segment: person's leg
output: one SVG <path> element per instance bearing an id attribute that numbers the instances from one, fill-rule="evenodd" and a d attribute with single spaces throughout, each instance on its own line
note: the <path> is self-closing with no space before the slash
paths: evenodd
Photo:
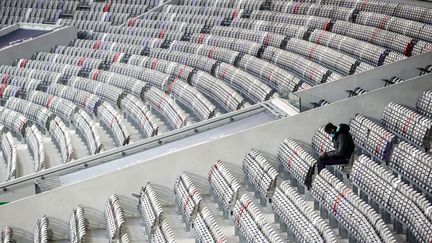
<path id="1" fill-rule="evenodd" d="M 334 165 L 347 164 L 348 162 L 349 161 L 344 158 L 337 158 L 331 157 L 328 157 L 324 158 L 319 158 L 317 164 L 318 162 L 318 173 L 328 165 Z"/>

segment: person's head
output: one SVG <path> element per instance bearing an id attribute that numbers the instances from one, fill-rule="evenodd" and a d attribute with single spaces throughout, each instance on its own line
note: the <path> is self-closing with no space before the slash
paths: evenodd
<path id="1" fill-rule="evenodd" d="M 330 134 L 331 138 L 332 136 L 333 138 L 336 133 L 337 127 L 332 124 L 333 123 L 329 123 L 325 125 L 324 130 L 326 133 Z"/>

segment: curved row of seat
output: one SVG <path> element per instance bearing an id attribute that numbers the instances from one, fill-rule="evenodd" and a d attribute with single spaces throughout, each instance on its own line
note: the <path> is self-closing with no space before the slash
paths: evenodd
<path id="1" fill-rule="evenodd" d="M 45 146 L 42 139 L 42 134 L 35 125 L 32 125 L 26 128 L 26 137 L 29 149 L 33 157 L 34 163 L 34 172 L 38 172 L 39 171 L 48 168 L 46 156 Z M 67 151 L 63 152 L 61 150 L 61 155 L 64 156 Z M 62 157 L 66 159 L 68 158 L 66 157 Z M 64 147 L 60 147 L 61 149 Z"/>
<path id="2" fill-rule="evenodd" d="M 112 194 L 108 199 L 105 204 L 104 217 L 105 215 L 107 233 L 110 240 L 118 240 L 125 243 L 129 242 L 128 238 L 129 238 L 128 234 L 124 230 L 125 223 L 124 214 L 120 204 L 118 196 L 116 194 Z"/>
<path id="3" fill-rule="evenodd" d="M 175 200 L 178 206 L 178 211 L 182 214 L 184 218 L 186 223 L 191 223 L 195 220 L 196 216 L 201 209 L 201 204 L 202 198 L 198 190 L 194 185 L 188 174 L 185 172 L 180 176 L 176 179 L 173 190 L 175 196 Z"/>
<path id="4" fill-rule="evenodd" d="M 44 215 L 40 220 L 38 220 L 34 227 L 33 240 L 34 243 L 44 243 L 49 241 L 52 237 L 53 232 L 49 229 L 49 221 L 47 217 L 47 216 Z"/>
<path id="5" fill-rule="evenodd" d="M 302 148 L 302 147 L 291 138 L 286 138 L 279 147 L 278 152 L 278 157 L 280 165 L 298 181 L 302 184 L 304 184 L 307 177 L 308 173 L 313 167 L 316 162 L 316 159 Z"/>
<path id="6" fill-rule="evenodd" d="M 162 208 L 157 197 L 154 189 L 150 182 L 144 187 L 143 187 L 140 193 L 139 200 L 138 208 L 139 212 L 143 219 L 147 234 L 149 235 L 149 242 L 175 242 L 175 237 L 170 227 L 167 222 Z"/>
<path id="7" fill-rule="evenodd" d="M 243 162 L 242 167 L 246 180 L 260 193 L 260 197 L 265 200 L 268 198 L 271 198 L 275 190 L 276 184 L 276 179 L 279 174 L 269 163 L 264 156 L 257 151 L 252 149 L 246 156 Z"/>
<path id="8" fill-rule="evenodd" d="M 10 243 L 14 242 L 14 235 L 13 230 L 12 228 L 8 226 L 1 230 L 0 235 L 0 242 L 5 243 Z"/>
<path id="9" fill-rule="evenodd" d="M 6 169 L 6 177 L 5 175 L 6 180 L 11 180 L 16 178 L 17 176 L 17 150 L 16 146 L 17 146 L 10 132 L 2 132 L 1 137 L 0 145 L 3 153 L 3 157 L 5 158 L 6 164 L 5 171 Z"/>
<path id="10" fill-rule="evenodd" d="M 84 208 L 80 205 L 75 209 L 74 209 L 70 217 L 69 224 L 69 229 L 70 239 L 71 243 L 79 243 L 84 242 L 84 239 L 87 233 L 86 230 L 86 223 L 84 215 Z"/>

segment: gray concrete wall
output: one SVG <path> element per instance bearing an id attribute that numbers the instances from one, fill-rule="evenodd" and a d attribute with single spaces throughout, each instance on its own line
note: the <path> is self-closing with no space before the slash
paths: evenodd
<path id="1" fill-rule="evenodd" d="M 16 60 L 20 58 L 30 58 L 34 53 L 43 51 L 48 52 L 54 47 L 58 45 L 67 45 L 73 40 L 77 38 L 77 28 L 70 26 L 66 27 L 62 27 L 54 30 L 48 33 L 32 39 L 5 48 L 0 50 L 0 65 L 11 65 Z M 1 35 L 8 33 L 18 28 L 18 24 L 0 32 Z"/>
<path id="2" fill-rule="evenodd" d="M 301 99 L 301 103 L 303 110 L 312 108 L 311 102 L 317 102 L 323 98 L 329 102 L 333 102 L 347 98 L 349 94 L 344 90 L 352 90 L 357 87 L 360 87 L 367 91 L 368 91 L 383 87 L 385 83 L 380 79 L 389 79 L 395 76 L 404 79 L 412 78 L 418 76 L 420 72 L 418 68 L 432 64 L 432 52 L 419 55 L 394 63 L 378 67 L 370 71 L 346 77 L 342 79 L 320 85 L 307 90 L 301 91 L 296 93 Z"/>
<path id="3" fill-rule="evenodd" d="M 73 208 L 80 204 L 102 211 L 105 201 L 112 193 L 116 193 L 120 196 L 130 197 L 131 193 L 137 193 L 146 182 L 150 181 L 155 184 L 161 185 L 169 193 L 176 177 L 184 171 L 188 171 L 205 180 L 210 167 L 218 159 L 224 160 L 240 166 L 244 156 L 252 147 L 272 154 L 276 154 L 278 146 L 283 139 L 289 136 L 295 138 L 300 142 L 309 144 L 315 130 L 329 121 L 336 123 L 341 122 L 347 122 L 357 113 L 361 113 L 373 118 L 379 119 L 385 106 L 392 100 L 408 106 L 414 106 L 417 99 L 424 90 L 432 89 L 432 73 L 391 87 L 376 90 L 367 94 L 334 103 L 330 105 L 256 127 L 239 133 L 206 143 L 197 145 L 177 152 L 168 154 L 128 167 L 86 181 L 50 191 L 11 203 L 0 207 L 0 228 L 8 225 L 32 232 L 35 220 L 45 215 L 62 220 L 66 223 Z"/>

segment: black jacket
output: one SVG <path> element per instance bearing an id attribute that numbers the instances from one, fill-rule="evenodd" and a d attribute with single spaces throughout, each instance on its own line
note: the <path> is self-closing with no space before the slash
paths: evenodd
<path id="1" fill-rule="evenodd" d="M 338 129 L 335 134 L 335 135 L 332 140 L 335 150 L 327 152 L 326 155 L 329 157 L 344 158 L 348 160 L 349 160 L 355 148 L 355 145 L 351 135 L 349 132 L 350 128 L 347 124 L 340 124 Z"/>

